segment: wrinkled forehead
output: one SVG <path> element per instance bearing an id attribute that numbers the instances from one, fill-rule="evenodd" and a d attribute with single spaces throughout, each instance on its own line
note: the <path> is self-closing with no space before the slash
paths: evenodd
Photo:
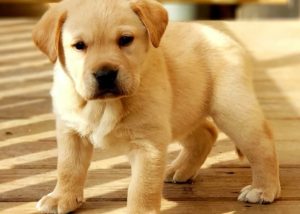
<path id="1" fill-rule="evenodd" d="M 137 16 L 132 10 L 129 3 L 129 0 L 75 0 L 68 8 L 68 14 L 67 19 L 65 23 L 65 28 L 69 30 L 74 35 L 88 34 L 93 37 L 97 37 L 110 32 L 114 30 L 119 27 L 128 28 L 133 31 L 139 30 L 144 28 L 141 22 Z"/>

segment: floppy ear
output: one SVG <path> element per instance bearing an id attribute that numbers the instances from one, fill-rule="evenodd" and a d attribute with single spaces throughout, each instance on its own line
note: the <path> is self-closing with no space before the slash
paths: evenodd
<path id="1" fill-rule="evenodd" d="M 161 4 L 153 0 L 133 0 L 131 3 L 131 7 L 133 11 L 137 14 L 142 22 L 145 26 L 152 44 L 154 47 L 158 47 L 161 39 L 164 33 L 168 23 L 168 14 Z"/>
<path id="2" fill-rule="evenodd" d="M 33 40 L 38 48 L 49 57 L 50 61 L 53 63 L 55 62 L 59 53 L 60 40 L 61 32 L 62 27 L 67 15 L 67 13 L 63 6 L 60 4 L 58 4 L 48 10 L 34 28 L 32 34 L 32 36 Z"/>

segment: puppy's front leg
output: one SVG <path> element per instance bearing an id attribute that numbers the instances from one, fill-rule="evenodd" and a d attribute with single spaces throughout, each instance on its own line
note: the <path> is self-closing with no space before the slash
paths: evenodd
<path id="1" fill-rule="evenodd" d="M 37 207 L 39 211 L 47 213 L 67 213 L 72 211 L 78 208 L 82 204 L 84 200 L 83 195 L 83 190 L 87 172 L 91 159 L 93 148 L 91 144 L 86 140 L 82 138 L 76 133 L 72 130 L 65 126 L 62 121 L 57 121 L 57 132 L 58 154 L 58 180 L 55 188 L 53 192 L 45 196 L 38 202 Z"/>
<path id="2" fill-rule="evenodd" d="M 161 198 L 163 183 L 165 166 L 166 152 L 166 144 L 161 144 L 155 143 L 148 140 L 141 140 L 135 143 L 138 147 L 131 152 L 129 156 L 132 170 L 132 176 L 128 192 L 128 198 L 127 205 L 128 213 L 133 214 L 140 214 L 159 213 L 160 209 Z"/>

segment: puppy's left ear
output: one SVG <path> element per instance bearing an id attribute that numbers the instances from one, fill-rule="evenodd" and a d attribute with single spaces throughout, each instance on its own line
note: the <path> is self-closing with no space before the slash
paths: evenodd
<path id="1" fill-rule="evenodd" d="M 32 32 L 32 36 L 33 40 L 38 48 L 49 57 L 50 61 L 53 63 L 55 62 L 59 54 L 60 44 L 60 40 L 62 27 L 67 15 L 67 13 L 62 3 L 58 3 L 58 4 L 48 10 L 34 28 Z"/>
<path id="2" fill-rule="evenodd" d="M 150 39 L 153 46 L 157 48 L 159 46 L 161 38 L 163 35 L 167 26 L 168 22 L 168 14 L 166 10 L 164 9 L 162 5 L 154 0 L 132 0 L 131 3 L 131 7 L 133 11 L 137 14 L 142 22 L 145 26 L 147 30 Z"/>

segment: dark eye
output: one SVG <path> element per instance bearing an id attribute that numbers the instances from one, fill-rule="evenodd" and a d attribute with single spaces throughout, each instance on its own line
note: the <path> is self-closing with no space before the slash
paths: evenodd
<path id="1" fill-rule="evenodd" d="M 121 36 L 118 41 L 118 44 L 121 48 L 122 47 L 128 46 L 133 42 L 134 38 L 133 36 Z"/>
<path id="2" fill-rule="evenodd" d="M 72 46 L 78 50 L 82 50 L 81 51 L 86 49 L 87 47 L 85 43 L 81 41 L 76 43 Z"/>

